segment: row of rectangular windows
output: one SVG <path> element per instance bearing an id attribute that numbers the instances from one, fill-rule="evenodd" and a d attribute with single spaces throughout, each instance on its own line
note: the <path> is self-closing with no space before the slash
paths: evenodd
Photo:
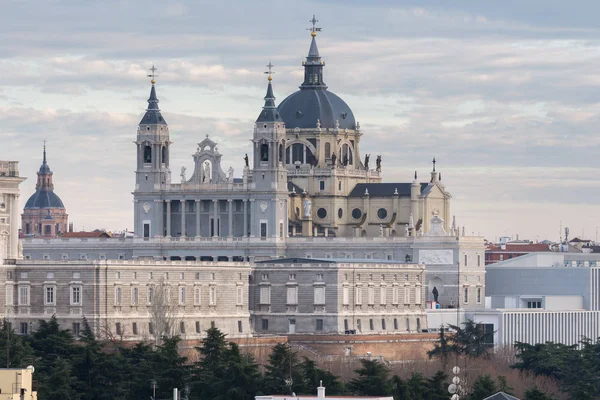
<path id="1" fill-rule="evenodd" d="M 31 323 L 25 322 L 21 322 L 19 326 L 19 333 L 25 335 L 29 334 L 32 331 L 31 327 Z M 73 322 L 71 327 L 72 335 L 78 336 L 81 332 L 81 323 L 77 322 Z M 115 334 L 120 335 L 126 334 L 126 327 L 119 322 L 115 323 Z M 186 334 L 186 325 L 184 321 L 181 321 L 179 325 L 179 334 Z M 137 322 L 133 322 L 131 326 L 132 334 L 137 335 L 139 331 Z M 195 332 L 198 334 L 202 333 L 200 321 L 195 321 Z M 237 320 L 238 333 L 243 333 L 243 325 L 241 320 Z M 154 334 L 153 323 L 149 321 L 148 326 L 148 334 Z M 210 324 L 213 329 L 215 326 L 215 322 L 212 320 Z"/>
<path id="2" fill-rule="evenodd" d="M 30 306 L 30 293 L 31 291 L 29 286 L 18 286 L 18 296 L 17 301 L 19 306 Z M 70 287 L 70 305 L 75 306 L 82 306 L 82 287 L 78 285 Z M 44 305 L 56 305 L 55 300 L 55 286 L 46 286 L 44 289 Z M 14 304 L 13 286 L 7 285 L 5 294 L 6 298 L 6 305 L 10 306 Z"/>
<path id="3" fill-rule="evenodd" d="M 30 293 L 31 291 L 29 286 L 18 286 L 18 305 L 26 306 L 30 305 Z M 82 306 L 82 287 L 77 285 L 70 288 L 70 305 Z M 56 286 L 44 286 L 44 305 L 56 305 Z M 180 285 L 178 296 L 178 304 L 183 306 L 187 304 L 187 288 Z M 209 286 L 209 305 L 214 306 L 217 304 L 217 286 Z M 131 287 L 131 305 L 135 306 L 139 304 L 139 287 Z M 13 286 L 6 286 L 6 305 L 13 305 L 14 299 Z M 154 287 L 148 286 L 146 293 L 146 298 L 148 306 L 153 303 L 155 296 Z M 122 305 L 123 301 L 123 291 L 120 286 L 115 289 L 115 305 Z M 238 286 L 236 290 L 236 305 L 243 305 L 243 286 Z M 196 286 L 194 289 L 194 305 L 201 305 L 201 287 Z M 169 304 L 171 300 L 171 295 L 170 288 L 166 287 L 164 294 L 166 303 Z"/>
<path id="4" fill-rule="evenodd" d="M 269 280 L 269 274 L 264 272 L 261 276 L 261 280 L 265 281 Z M 292 273 L 288 275 L 288 280 L 292 281 L 296 280 L 296 273 Z M 323 273 L 317 273 L 316 276 L 317 281 L 323 281 L 324 277 Z M 355 275 L 355 281 L 361 281 L 361 273 Z M 393 273 L 392 277 L 393 281 L 398 281 L 398 275 Z M 380 277 L 382 282 L 386 280 L 386 275 L 381 273 Z M 368 274 L 368 281 L 373 281 L 373 274 Z M 409 282 L 409 274 L 404 274 L 404 280 Z M 344 281 L 348 281 L 348 275 L 347 272 L 344 276 Z M 416 275 L 416 281 L 420 283 L 420 275 Z"/>
<path id="5" fill-rule="evenodd" d="M 313 288 L 313 299 L 315 305 L 326 305 L 325 290 L 326 288 L 323 286 Z M 271 304 L 271 286 L 262 286 L 260 289 L 259 303 L 263 305 L 267 305 Z M 288 305 L 298 304 L 298 287 L 292 286 L 286 288 L 286 297 Z M 364 298 L 363 287 L 355 287 L 355 305 L 361 305 Z M 366 289 L 368 305 L 375 305 L 375 288 L 370 287 Z M 387 304 L 388 289 L 382 286 L 379 290 L 379 296 L 380 304 L 384 305 Z M 342 287 L 342 305 L 349 305 L 350 301 L 350 293 L 348 287 Z M 421 304 L 422 288 L 419 286 L 414 287 L 415 304 Z M 392 304 L 398 304 L 400 289 L 395 286 L 392 290 Z M 404 304 L 410 304 L 411 292 L 411 287 L 404 287 Z M 479 297 L 480 299 L 480 292 L 478 292 Z"/>
<path id="6" fill-rule="evenodd" d="M 269 330 L 269 318 L 261 318 L 261 327 L 264 332 Z M 323 331 L 323 319 L 315 319 L 315 331 Z M 399 330 L 399 322 L 397 318 L 393 318 L 393 330 Z M 405 325 L 406 331 L 411 331 L 410 319 L 406 317 L 405 321 Z M 386 319 L 382 317 L 381 322 L 381 330 L 387 330 L 387 326 Z M 417 332 L 421 332 L 421 322 L 420 318 L 416 318 L 416 328 Z M 344 319 L 344 332 L 350 332 L 348 319 Z M 375 319 L 369 319 L 369 329 L 373 331 L 375 328 Z M 356 327 L 359 332 L 362 332 L 361 319 L 356 319 Z M 297 320 L 293 319 L 289 319 L 289 324 L 295 326 Z"/>
<path id="7" fill-rule="evenodd" d="M 24 271 L 19 273 L 20 279 L 29 279 L 29 273 Z M 55 272 L 46 272 L 46 279 L 55 279 Z M 72 279 L 81 279 L 81 272 L 72 272 Z M 121 272 L 117 271 L 115 274 L 115 279 L 120 281 L 121 277 Z M 169 272 L 163 272 L 162 276 L 165 280 L 169 280 Z M 180 272 L 178 276 L 180 280 L 185 280 L 185 272 Z M 152 272 L 148 272 L 148 279 L 154 279 L 156 274 Z M 200 281 L 201 277 L 201 272 L 195 272 L 195 279 Z M 139 277 L 137 272 L 132 272 L 132 279 L 135 280 Z M 7 273 L 8 280 L 13 278 L 12 270 Z M 211 280 L 215 280 L 215 274 L 213 271 L 209 276 Z M 242 273 L 238 273 L 237 277 L 241 282 L 243 275 L 242 277 Z"/>

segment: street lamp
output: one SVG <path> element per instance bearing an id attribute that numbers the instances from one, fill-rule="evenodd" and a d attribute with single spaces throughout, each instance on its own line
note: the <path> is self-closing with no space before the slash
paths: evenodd
<path id="1" fill-rule="evenodd" d="M 150 384 L 153 391 L 152 400 L 155 400 L 156 398 L 156 394 L 157 381 L 153 379 L 151 381 L 150 379 Z"/>

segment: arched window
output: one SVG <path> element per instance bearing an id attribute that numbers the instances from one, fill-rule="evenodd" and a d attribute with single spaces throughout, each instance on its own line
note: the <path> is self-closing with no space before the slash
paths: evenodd
<path id="1" fill-rule="evenodd" d="M 167 162 L 167 148 L 166 146 L 162 146 L 161 163 L 166 164 Z"/>
<path id="2" fill-rule="evenodd" d="M 144 148 L 144 163 L 147 164 L 151 163 L 152 161 L 152 151 L 151 146 L 147 145 Z"/>
<path id="3" fill-rule="evenodd" d="M 344 144 L 342 147 L 341 152 L 341 160 L 342 164 L 352 165 L 353 163 L 353 154 L 352 149 L 348 144 Z"/>
<path id="4" fill-rule="evenodd" d="M 284 150 L 283 144 L 280 144 L 279 147 L 279 151 L 278 158 L 279 162 L 283 162 Z"/>
<path id="5" fill-rule="evenodd" d="M 269 154 L 268 156 L 269 150 L 269 146 L 266 144 L 262 144 L 260 150 L 261 148 L 260 155 L 261 153 L 260 160 L 263 161 L 269 161 Z"/>
<path id="6" fill-rule="evenodd" d="M 325 157 L 326 159 L 330 159 L 331 157 L 331 146 L 329 142 L 326 142 L 325 145 Z"/>
<path id="7" fill-rule="evenodd" d="M 296 162 L 304 163 L 304 147 L 301 143 L 296 143 L 291 146 L 292 156 L 292 165 Z"/>

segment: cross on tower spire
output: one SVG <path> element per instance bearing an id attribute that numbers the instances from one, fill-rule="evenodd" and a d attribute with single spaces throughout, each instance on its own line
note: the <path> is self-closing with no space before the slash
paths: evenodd
<path id="1" fill-rule="evenodd" d="M 271 63 L 271 59 L 267 65 L 268 71 L 266 71 L 263 73 L 268 75 L 268 81 L 271 81 L 272 79 L 272 74 L 275 74 L 275 72 L 271 69 L 275 66 Z"/>
<path id="2" fill-rule="evenodd" d="M 312 25 L 312 27 L 306 29 L 310 31 L 311 31 L 311 36 L 314 37 L 315 37 L 317 33 L 315 32 L 320 32 L 322 28 L 316 27 L 316 23 L 319 22 L 316 18 L 314 14 L 313 13 L 313 18 L 310 20 L 309 21 Z"/>
<path id="3" fill-rule="evenodd" d="M 154 85 L 156 81 L 155 82 L 155 77 L 159 77 L 158 76 L 156 73 L 157 69 L 153 63 L 151 68 L 149 69 L 150 73 L 150 74 L 147 75 L 147 77 L 151 77 L 151 83 Z"/>
<path id="4" fill-rule="evenodd" d="M 434 156 L 432 163 L 433 163 L 433 172 L 434 172 L 436 171 L 435 166 L 436 164 L 436 160 Z"/>

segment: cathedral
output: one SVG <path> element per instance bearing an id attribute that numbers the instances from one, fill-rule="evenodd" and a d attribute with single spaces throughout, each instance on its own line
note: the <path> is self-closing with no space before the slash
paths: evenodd
<path id="1" fill-rule="evenodd" d="M 251 132 L 252 151 L 240 158 L 241 171 L 223 170 L 218 144 L 207 136 L 198 143 L 190 172 L 171 164 L 171 151 L 180 151 L 170 137 L 169 126 L 161 111 L 153 67 L 148 104 L 138 126 L 135 140 L 134 237 L 91 238 L 43 237 L 64 233 L 67 215 L 62 202 L 53 191 L 52 173 L 44 158 L 35 191 L 23 212 L 23 253 L 6 265 L 6 280 L 0 279 L 0 305 L 12 314 L 22 333 L 28 333 L 34 322 L 54 314 L 77 333 L 84 315 L 98 332 L 109 330 L 136 340 L 157 334 L 151 313 L 155 291 L 162 284 L 178 318 L 177 334 L 200 338 L 207 326 L 220 326 L 231 338 L 259 334 L 368 332 L 373 333 L 418 332 L 428 328 L 427 310 L 435 307 L 481 309 L 485 307 L 484 239 L 465 236 L 450 217 L 450 196 L 433 161 L 433 169 L 423 181 L 415 172 L 407 182 L 384 182 L 384 161 L 380 155 L 361 154 L 360 145 L 364 132 L 348 104 L 326 86 L 325 64 L 318 49 L 316 21 L 313 17 L 309 50 L 303 63 L 304 77 L 299 89 L 277 104 L 272 76 L 269 72 L 264 100 Z"/>
<path id="2" fill-rule="evenodd" d="M 325 63 L 320 56 L 316 39 L 318 29 L 313 26 L 308 55 L 303 63 L 304 79 L 299 88 L 277 106 L 270 72 L 263 107 L 254 125 L 251 157 L 247 156 L 241 179 L 233 177 L 234 170 L 223 171 L 217 145 L 208 136 L 198 144 L 191 177 L 187 178 L 183 167 L 180 182 L 172 180 L 169 154 L 172 149 L 168 126 L 159 108 L 155 82 L 153 78 L 147 110 L 139 125 L 137 136 L 137 160 L 134 215 L 136 236 L 146 238 L 271 238 L 283 240 L 288 237 L 378 237 L 413 236 L 427 234 L 432 228 L 430 219 L 435 215 L 445 231 L 449 231 L 450 197 L 435 169 L 435 158 L 430 178 L 425 182 L 419 182 L 416 171 L 411 182 L 383 183 L 381 155 L 372 162 L 370 154 L 361 155 L 360 143 L 364 133 L 347 103 L 328 89 L 324 76 Z"/>

